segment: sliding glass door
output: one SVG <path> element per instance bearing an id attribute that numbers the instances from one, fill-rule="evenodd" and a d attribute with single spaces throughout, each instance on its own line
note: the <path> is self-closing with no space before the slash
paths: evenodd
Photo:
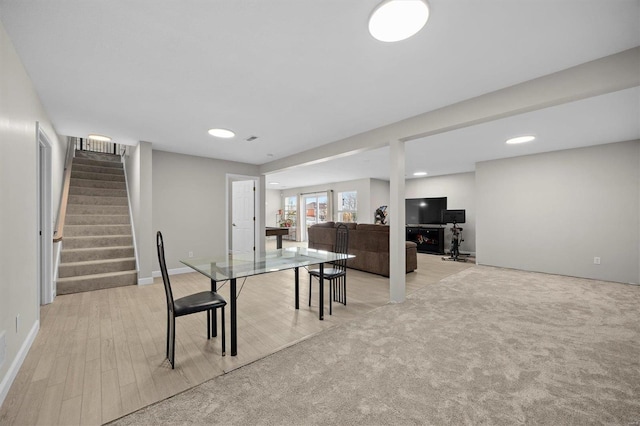
<path id="1" fill-rule="evenodd" d="M 304 223 L 303 230 L 302 241 L 308 241 L 308 236 L 307 229 L 314 224 L 326 222 L 328 219 L 328 197 L 326 192 L 322 193 L 314 194 L 306 194 L 302 196 L 302 203 L 304 215 Z"/>

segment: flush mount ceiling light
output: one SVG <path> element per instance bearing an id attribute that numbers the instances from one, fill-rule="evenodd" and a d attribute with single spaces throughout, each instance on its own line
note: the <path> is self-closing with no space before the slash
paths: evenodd
<path id="1" fill-rule="evenodd" d="M 88 134 L 88 139 L 105 142 L 111 142 L 111 138 L 106 136 L 94 134 L 90 134 L 89 136 Z"/>
<path id="2" fill-rule="evenodd" d="M 429 173 L 425 172 L 416 172 L 412 174 L 415 176 L 425 176 Z"/>
<path id="3" fill-rule="evenodd" d="M 530 142 L 534 140 L 535 140 L 535 136 L 529 135 L 525 136 L 521 136 L 512 138 L 507 140 L 505 144 L 518 144 Z"/>
<path id="4" fill-rule="evenodd" d="M 403 40 L 412 36 L 422 29 L 426 23 L 429 17 L 429 8 L 425 0 L 385 0 L 375 8 L 369 19 L 369 32 L 375 39 L 385 42 L 394 42 Z"/>
<path id="5" fill-rule="evenodd" d="M 233 138 L 236 134 L 232 131 L 227 129 L 219 128 L 213 128 L 208 130 L 209 134 L 215 137 L 222 138 Z"/>

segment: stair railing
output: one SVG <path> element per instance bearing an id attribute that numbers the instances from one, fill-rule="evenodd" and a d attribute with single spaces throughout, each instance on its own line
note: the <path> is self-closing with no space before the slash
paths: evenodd
<path id="1" fill-rule="evenodd" d="M 123 155 L 124 145 L 112 142 L 101 141 L 93 139 L 86 138 L 73 138 L 74 140 L 75 150 L 80 151 L 86 151 L 102 153 L 106 153 L 116 155 Z"/>
<path id="2" fill-rule="evenodd" d="M 64 226 L 68 201 L 71 175 L 71 171 L 74 154 L 74 145 L 71 139 L 73 138 L 68 138 L 68 142 L 65 162 L 65 166 L 63 180 L 63 187 L 57 220 L 56 228 L 54 232 L 53 242 L 60 242 L 63 238 Z"/>

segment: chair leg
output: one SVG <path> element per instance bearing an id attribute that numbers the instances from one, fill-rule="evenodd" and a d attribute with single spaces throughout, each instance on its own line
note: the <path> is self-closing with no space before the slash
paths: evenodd
<path id="1" fill-rule="evenodd" d="M 175 318 L 176 317 L 172 316 L 171 321 L 172 325 L 171 330 L 171 351 L 170 362 L 173 370 L 175 367 Z"/>
<path id="2" fill-rule="evenodd" d="M 222 356 L 226 356 L 226 351 L 225 330 L 225 310 L 223 306 L 221 309 L 221 324 L 222 328 L 221 332 L 222 336 Z"/>
<path id="3" fill-rule="evenodd" d="M 336 285 L 335 296 L 334 301 L 341 303 L 343 302 L 343 277 L 338 277 L 336 280 Z"/>
<path id="4" fill-rule="evenodd" d="M 166 358 L 169 358 L 170 342 L 170 320 L 170 312 L 168 309 L 167 314 L 167 327 L 166 346 Z"/>
<path id="5" fill-rule="evenodd" d="M 335 286 L 335 280 L 330 280 L 329 283 L 329 290 L 330 294 L 329 295 L 329 299 L 330 315 L 332 315 L 332 300 L 334 296 Z"/>
<path id="6" fill-rule="evenodd" d="M 217 337 L 217 316 L 215 312 L 212 312 L 212 337 Z"/>
<path id="7" fill-rule="evenodd" d="M 211 337 L 211 312 L 212 314 L 211 310 L 208 310 L 207 313 L 207 339 L 208 341 Z M 214 314 L 215 316 L 215 313 Z"/>
<path id="8" fill-rule="evenodd" d="M 343 292 L 342 296 L 343 298 L 342 302 L 345 307 L 347 303 L 346 290 L 347 286 L 346 285 L 346 274 L 343 278 Z"/>
<path id="9" fill-rule="evenodd" d="M 311 302 L 312 284 L 312 280 L 313 276 L 311 275 L 309 275 L 309 295 L 308 306 L 311 306 Z"/>

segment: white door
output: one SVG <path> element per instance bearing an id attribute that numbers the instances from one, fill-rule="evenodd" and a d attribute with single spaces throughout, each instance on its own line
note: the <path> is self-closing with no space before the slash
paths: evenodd
<path id="1" fill-rule="evenodd" d="M 231 253 L 247 253 L 255 251 L 255 237 L 254 233 L 255 227 L 255 181 L 250 180 L 246 181 L 232 181 L 232 236 Z"/>

